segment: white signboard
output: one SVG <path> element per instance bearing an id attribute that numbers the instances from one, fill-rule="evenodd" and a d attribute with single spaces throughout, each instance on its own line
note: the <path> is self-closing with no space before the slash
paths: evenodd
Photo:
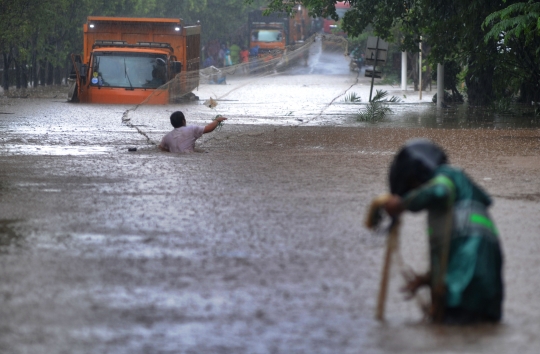
<path id="1" fill-rule="evenodd" d="M 380 38 L 378 37 L 373 37 L 369 36 L 368 39 L 365 54 L 366 64 L 371 65 L 375 65 L 375 58 L 377 58 L 377 62 L 376 65 L 381 65 L 385 63 L 387 59 L 388 43 Z"/>
<path id="2" fill-rule="evenodd" d="M 374 37 L 370 36 L 367 41 L 367 49 L 377 49 L 387 51 L 389 46 L 387 42 L 382 39 L 378 37 Z M 377 40 L 378 38 L 378 42 L 377 44 Z"/>
<path id="3" fill-rule="evenodd" d="M 379 50 L 377 54 L 375 49 L 366 49 L 365 56 L 366 63 L 370 65 L 374 65 L 373 64 L 377 55 L 377 65 L 381 65 L 385 63 L 387 59 L 387 51 L 383 50 Z"/>

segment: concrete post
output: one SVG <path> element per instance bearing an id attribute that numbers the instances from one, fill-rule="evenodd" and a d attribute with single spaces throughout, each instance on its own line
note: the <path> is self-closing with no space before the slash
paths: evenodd
<path id="1" fill-rule="evenodd" d="M 407 52 L 402 52 L 401 69 L 401 90 L 406 91 L 407 87 Z"/>
<path id="2" fill-rule="evenodd" d="M 437 68 L 437 107 L 442 107 L 444 102 L 444 64 L 440 63 L 438 63 Z"/>

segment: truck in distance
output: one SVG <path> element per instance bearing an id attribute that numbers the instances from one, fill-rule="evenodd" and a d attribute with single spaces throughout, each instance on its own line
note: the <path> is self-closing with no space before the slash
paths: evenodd
<path id="1" fill-rule="evenodd" d="M 258 47 L 258 52 L 262 55 L 269 53 L 278 54 L 283 53 L 287 46 L 302 43 L 310 36 L 311 21 L 307 9 L 299 5 L 291 18 L 286 13 L 272 13 L 268 15 L 264 15 L 264 10 L 255 10 L 250 12 L 248 16 L 249 48 Z"/>

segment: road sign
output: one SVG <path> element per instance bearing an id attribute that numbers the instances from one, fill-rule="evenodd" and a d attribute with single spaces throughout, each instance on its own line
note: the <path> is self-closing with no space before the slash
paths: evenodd
<path id="1" fill-rule="evenodd" d="M 389 47 L 388 43 L 380 38 L 371 36 L 369 36 L 367 42 L 367 48 L 370 49 L 376 49 L 388 51 L 388 47 Z M 378 45 L 377 42 L 377 38 L 378 40 Z"/>
<path id="2" fill-rule="evenodd" d="M 365 53 L 366 65 L 381 65 L 386 63 L 389 44 L 383 40 L 378 37 L 368 37 L 366 49 Z M 377 63 L 374 62 L 376 57 Z"/>
<path id="3" fill-rule="evenodd" d="M 365 77 L 372 77 L 373 70 L 366 69 L 365 72 Z M 381 78 L 381 71 L 375 71 L 375 78 Z"/>
<path id="4" fill-rule="evenodd" d="M 365 70 L 365 77 L 372 77 L 369 101 L 370 103 L 372 99 L 372 94 L 374 82 L 374 78 L 381 78 L 381 72 L 376 70 L 376 66 L 384 64 L 386 62 L 388 49 L 388 43 L 378 37 L 373 37 L 369 36 L 367 41 L 365 57 L 367 65 L 373 65 L 373 70 Z"/>
<path id="5" fill-rule="evenodd" d="M 371 49 L 367 48 L 365 54 L 366 64 L 371 65 L 373 65 L 375 61 L 375 57 L 377 56 L 377 65 L 382 65 L 386 63 L 387 57 L 387 51 L 385 50 L 378 50 L 377 54 L 375 49 Z"/>

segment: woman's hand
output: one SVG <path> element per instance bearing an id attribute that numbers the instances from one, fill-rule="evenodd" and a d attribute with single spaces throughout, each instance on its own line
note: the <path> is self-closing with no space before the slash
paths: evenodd
<path id="1" fill-rule="evenodd" d="M 406 299 L 411 299 L 416 293 L 419 288 L 423 286 L 429 285 L 430 278 L 428 274 L 424 275 L 408 274 L 406 277 L 406 284 L 399 290 L 405 294 Z"/>
<path id="2" fill-rule="evenodd" d="M 385 212 L 386 211 L 391 217 L 398 216 L 402 211 L 403 213 L 404 209 L 401 198 L 400 197 L 396 195 L 392 195 L 386 202 L 384 205 Z"/>

